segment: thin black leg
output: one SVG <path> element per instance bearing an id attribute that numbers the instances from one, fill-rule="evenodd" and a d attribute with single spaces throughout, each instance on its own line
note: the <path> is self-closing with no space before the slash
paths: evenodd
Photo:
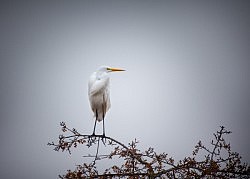
<path id="1" fill-rule="evenodd" d="M 103 117 L 103 136 L 105 136 L 105 128 L 104 121 L 105 121 Z"/>
<path id="2" fill-rule="evenodd" d="M 102 106 L 102 112 L 103 126 L 103 137 L 105 137 L 105 122 L 104 117 L 105 119 L 105 115 L 106 111 L 105 113 L 106 108 L 106 104 L 104 103 Z M 103 101 L 105 101 L 104 98 L 103 96 Z"/>
<path id="3" fill-rule="evenodd" d="M 98 118 L 97 114 L 98 114 L 96 109 L 96 117 L 94 127 L 92 136 L 93 135 L 95 135 L 95 131 L 97 119 Z"/>
<path id="4" fill-rule="evenodd" d="M 103 121 L 103 135 L 105 138 L 105 124 L 104 126 L 105 118 L 104 120 L 105 116 L 104 107 L 103 105 L 103 117 L 102 115 Z"/>

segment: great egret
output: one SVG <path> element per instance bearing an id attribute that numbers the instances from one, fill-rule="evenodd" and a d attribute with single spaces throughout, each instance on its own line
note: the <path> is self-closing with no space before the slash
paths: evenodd
<path id="1" fill-rule="evenodd" d="M 109 84 L 109 77 L 108 73 L 111 72 L 121 71 L 125 71 L 125 70 L 117 68 L 113 68 L 106 66 L 101 66 L 98 70 L 91 75 L 89 80 L 88 87 L 88 92 L 90 104 L 93 112 L 94 112 L 95 122 L 93 131 L 93 135 L 95 135 L 96 122 L 99 121 L 97 122 L 103 121 L 103 136 L 105 136 L 104 119 L 106 113 L 109 109 L 110 107 L 110 103 Z"/>

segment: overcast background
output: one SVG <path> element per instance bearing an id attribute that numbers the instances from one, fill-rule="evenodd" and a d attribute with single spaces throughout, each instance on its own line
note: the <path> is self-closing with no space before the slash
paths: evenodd
<path id="1" fill-rule="evenodd" d="M 55 151 L 46 144 L 50 141 L 56 141 L 60 131 L 59 121 L 63 121 L 85 134 L 91 134 L 94 122 L 87 95 L 87 84 L 90 74 L 101 65 L 125 68 L 127 72 L 111 73 L 111 108 L 106 117 L 106 134 L 126 144 L 136 137 L 140 142 L 139 149 L 143 150 L 151 146 L 158 152 L 166 152 L 177 160 L 190 156 L 196 143 L 200 140 L 207 144 L 221 124 L 233 132 L 227 139 L 231 142 L 232 150 L 239 152 L 243 157 L 244 162 L 250 162 L 250 121 L 250 59 L 250 7 L 248 1 L 117 1 L 92 1 L 30 1 L 1 1 L 0 8 L 0 97 L 1 109 L 0 134 L 1 138 L 0 157 L 0 178 L 57 178 L 57 174 L 64 174 L 67 169 L 74 169 L 76 164 L 80 164 L 85 161 L 81 156 L 93 152 L 81 146 L 71 155 Z M 100 125 L 97 131 L 101 134 Z"/>

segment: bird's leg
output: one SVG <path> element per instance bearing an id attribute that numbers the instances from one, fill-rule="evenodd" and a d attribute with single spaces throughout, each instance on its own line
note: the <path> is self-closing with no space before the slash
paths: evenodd
<path id="1" fill-rule="evenodd" d="M 103 113 L 102 112 L 103 124 L 103 137 L 105 137 L 105 127 L 104 123 L 105 119 L 104 121 L 105 116 L 105 112 L 104 109 L 105 111 L 104 105 L 102 105 L 102 109 Z"/>
<path id="2" fill-rule="evenodd" d="M 103 116 L 103 130 L 102 141 L 105 146 L 106 141 L 105 134 L 104 118 Z"/>
<path id="3" fill-rule="evenodd" d="M 105 128 L 104 121 L 104 117 L 103 119 L 103 137 L 105 137 Z"/>
<path id="4" fill-rule="evenodd" d="M 93 135 L 94 137 L 95 133 L 96 124 L 97 120 L 98 116 L 97 117 L 98 114 L 96 109 L 96 117 L 94 127 L 92 136 Z"/>
<path id="5" fill-rule="evenodd" d="M 95 131 L 97 119 L 95 119 L 95 122 L 93 131 L 92 135 L 94 136 L 95 135 Z"/>

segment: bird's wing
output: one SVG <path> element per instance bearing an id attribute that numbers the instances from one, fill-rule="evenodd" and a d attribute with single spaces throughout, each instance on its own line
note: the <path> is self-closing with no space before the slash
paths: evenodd
<path id="1" fill-rule="evenodd" d="M 95 95 L 97 93 L 104 93 L 105 89 L 109 84 L 109 80 L 108 78 L 96 79 L 96 78 L 95 74 L 94 74 L 90 77 L 88 86 L 89 88 L 89 95 L 92 96 L 90 95 Z"/>
<path id="2" fill-rule="evenodd" d="M 105 105 L 105 113 L 108 111 L 111 106 L 110 99 L 109 84 L 108 86 L 105 90 L 105 92 L 103 96 Z"/>

